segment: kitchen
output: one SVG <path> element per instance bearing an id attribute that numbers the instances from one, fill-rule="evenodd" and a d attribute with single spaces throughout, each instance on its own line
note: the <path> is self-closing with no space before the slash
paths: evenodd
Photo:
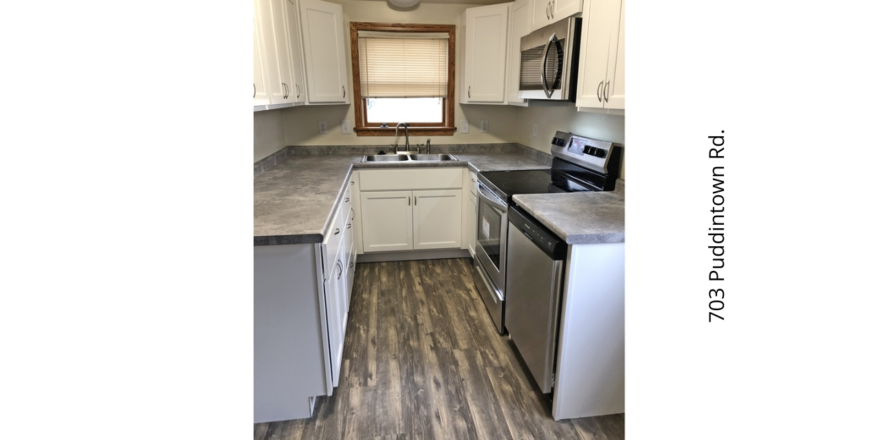
<path id="1" fill-rule="evenodd" d="M 623 1 L 542 1 L 395 4 L 379 1 L 259 0 L 255 2 L 254 128 L 255 438 L 359 438 L 395 435 L 442 438 L 623 438 L 623 263 L 624 147 Z M 390 65 L 410 73 L 403 86 L 387 80 Z M 598 358 L 605 368 L 582 368 Z"/>

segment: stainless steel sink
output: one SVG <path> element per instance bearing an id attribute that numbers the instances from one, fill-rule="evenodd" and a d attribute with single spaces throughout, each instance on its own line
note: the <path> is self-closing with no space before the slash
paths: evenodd
<path id="1" fill-rule="evenodd" d="M 458 159 L 451 155 L 447 154 L 388 154 L 384 155 L 365 155 L 361 162 L 386 162 L 425 161 L 458 161 Z"/>
<path id="2" fill-rule="evenodd" d="M 447 154 L 415 154 L 409 156 L 411 160 L 416 161 L 457 161 L 458 159 L 451 155 Z"/>
<path id="3" fill-rule="evenodd" d="M 368 155 L 363 158 L 362 162 L 391 162 L 408 161 L 409 159 L 407 155 L 397 155 L 389 154 L 387 155 Z"/>

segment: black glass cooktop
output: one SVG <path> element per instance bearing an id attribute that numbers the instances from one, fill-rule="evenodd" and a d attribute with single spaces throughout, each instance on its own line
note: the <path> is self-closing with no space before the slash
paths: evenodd
<path id="1" fill-rule="evenodd" d="M 596 188 L 592 188 L 583 182 L 576 181 L 561 173 L 548 170 L 527 170 L 523 171 L 499 171 L 481 172 L 478 179 L 487 186 L 500 197 L 509 202 L 514 194 L 531 194 L 588 191 L 600 190 Z"/>

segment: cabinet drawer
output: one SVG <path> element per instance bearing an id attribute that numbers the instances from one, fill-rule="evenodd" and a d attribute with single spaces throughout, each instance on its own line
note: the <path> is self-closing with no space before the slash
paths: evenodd
<path id="1" fill-rule="evenodd" d="M 443 169 L 429 169 L 423 168 L 380 170 L 360 170 L 360 191 L 405 190 L 436 189 L 447 189 L 462 188 L 462 172 L 460 167 L 451 167 Z"/>

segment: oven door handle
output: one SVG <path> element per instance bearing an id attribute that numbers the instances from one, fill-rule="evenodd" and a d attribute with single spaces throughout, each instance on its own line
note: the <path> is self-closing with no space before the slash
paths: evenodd
<path id="1" fill-rule="evenodd" d="M 552 92 L 549 88 L 547 81 L 546 72 L 546 65 L 548 58 L 550 46 L 558 41 L 557 33 L 553 33 L 549 39 L 544 49 L 542 58 L 541 79 L 543 89 L 547 98 L 551 98 Z M 554 81 L 555 83 L 555 76 Z"/>
<path id="2" fill-rule="evenodd" d="M 496 197 L 488 194 L 483 191 L 484 186 L 481 182 L 477 182 L 477 191 L 481 199 L 485 200 L 489 204 L 504 213 L 507 213 L 508 209 L 507 204 L 503 203 Z"/>

